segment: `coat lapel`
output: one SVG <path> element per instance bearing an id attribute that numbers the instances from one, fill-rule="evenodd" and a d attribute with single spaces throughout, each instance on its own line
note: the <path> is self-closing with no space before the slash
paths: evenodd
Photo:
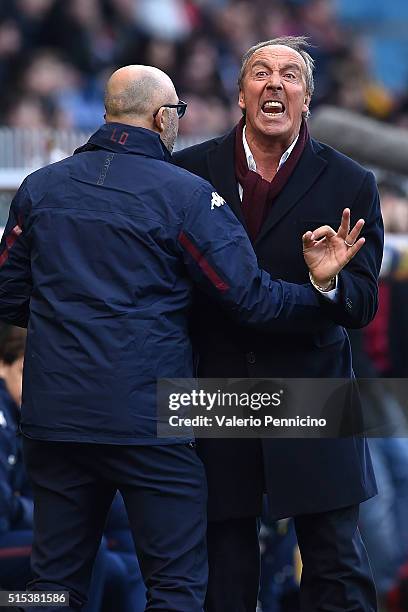
<path id="1" fill-rule="evenodd" d="M 242 212 L 241 201 L 239 195 L 235 173 L 234 160 L 235 138 L 235 127 L 231 132 L 219 141 L 218 145 L 208 151 L 207 158 L 210 180 L 212 184 L 220 195 L 225 199 L 237 217 L 245 227 L 245 220 Z"/>
<path id="2" fill-rule="evenodd" d="M 254 244 L 259 243 L 265 236 L 293 207 L 299 203 L 303 195 L 310 189 L 327 165 L 327 161 L 319 155 L 320 146 L 315 140 L 310 140 L 306 145 L 303 153 L 292 175 L 283 189 L 271 206 L 271 210 L 261 229 L 261 230 Z"/>

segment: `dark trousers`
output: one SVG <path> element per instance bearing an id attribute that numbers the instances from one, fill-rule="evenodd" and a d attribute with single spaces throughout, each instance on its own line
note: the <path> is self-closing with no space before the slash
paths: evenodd
<path id="1" fill-rule="evenodd" d="M 359 506 L 353 506 L 328 512 L 303 516 L 295 518 L 295 527 L 303 565 L 300 594 L 301 612 L 375 612 L 377 608 L 376 592 L 367 553 L 358 528 Z"/>
<path id="2" fill-rule="evenodd" d="M 260 562 L 257 521 L 256 517 L 223 521 L 209 521 L 207 536 L 209 569 L 208 586 L 205 607 L 206 612 L 255 612 L 256 608 L 259 584 Z"/>
<path id="3" fill-rule="evenodd" d="M 300 612 L 373 612 L 377 611 L 376 594 L 367 554 L 358 529 L 358 505 L 333 511 L 296 517 L 295 526 L 303 564 L 300 600 Z M 251 518 L 210 523 L 208 531 L 209 581 L 205 607 L 206 612 L 256 612 L 259 577 L 259 550 L 256 518 Z"/>
<path id="4" fill-rule="evenodd" d="M 104 528 L 108 511 L 117 489 L 122 494 L 126 507 L 143 578 L 147 589 L 146 612 L 202 612 L 207 580 L 207 562 L 205 538 L 206 524 L 206 487 L 204 470 L 193 445 L 132 446 L 85 444 L 62 442 L 46 442 L 24 438 L 23 445 L 27 469 L 32 484 L 35 508 L 32 560 L 33 581 L 28 585 L 28 590 L 69 590 L 71 610 L 80 609 L 86 600 L 93 565 Z"/>

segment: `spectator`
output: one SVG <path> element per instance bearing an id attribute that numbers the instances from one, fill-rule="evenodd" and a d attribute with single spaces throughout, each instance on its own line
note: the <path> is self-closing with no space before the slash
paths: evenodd
<path id="1" fill-rule="evenodd" d="M 21 402 L 22 378 L 26 331 L 21 329 L 2 324 L 0 331 L 0 584 L 2 588 L 12 590 L 23 589 L 30 576 L 30 557 L 32 536 L 33 506 L 30 489 L 24 471 L 20 442 L 16 435 L 19 417 L 19 409 Z"/>

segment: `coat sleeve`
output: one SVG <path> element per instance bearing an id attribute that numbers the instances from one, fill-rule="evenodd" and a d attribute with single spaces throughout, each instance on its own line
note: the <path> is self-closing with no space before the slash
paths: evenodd
<path id="1" fill-rule="evenodd" d="M 31 204 L 27 188 L 26 181 L 24 181 L 15 196 L 11 204 L 8 221 L 1 240 L 0 249 L 0 320 L 22 327 L 27 327 L 29 315 L 29 305 L 32 287 L 30 255 L 26 230 L 29 211 Z"/>
<path id="2" fill-rule="evenodd" d="M 351 206 L 352 225 L 360 218 L 364 218 L 366 222 L 362 234 L 366 240 L 365 245 L 339 274 L 338 295 L 335 302 L 321 303 L 325 312 L 334 322 L 347 328 L 360 328 L 366 326 L 375 316 L 378 306 L 378 280 L 382 260 L 384 241 L 384 233 L 379 196 L 374 176 L 371 172 L 367 172 L 355 200 Z"/>
<path id="3" fill-rule="evenodd" d="M 279 280 L 273 280 L 269 274 L 263 270 L 259 269 L 255 253 L 244 229 L 225 202 L 208 184 L 204 184 L 192 195 L 189 206 L 185 211 L 184 222 L 178 237 L 179 247 L 189 274 L 196 283 L 207 293 L 219 301 L 239 322 L 249 324 L 267 330 L 304 329 L 306 323 L 310 330 L 326 329 L 332 322 L 322 314 L 321 300 L 311 285 L 299 285 Z"/>

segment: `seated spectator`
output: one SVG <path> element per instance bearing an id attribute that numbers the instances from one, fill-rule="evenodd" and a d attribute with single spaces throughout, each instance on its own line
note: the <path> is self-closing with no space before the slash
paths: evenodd
<path id="1" fill-rule="evenodd" d="M 6 325 L 0 329 L 0 584 L 2 589 L 15 590 L 24 589 L 26 583 L 30 578 L 30 560 L 32 533 L 33 504 L 23 465 L 20 443 L 17 434 L 19 408 L 21 400 L 22 376 L 26 331 Z"/>

